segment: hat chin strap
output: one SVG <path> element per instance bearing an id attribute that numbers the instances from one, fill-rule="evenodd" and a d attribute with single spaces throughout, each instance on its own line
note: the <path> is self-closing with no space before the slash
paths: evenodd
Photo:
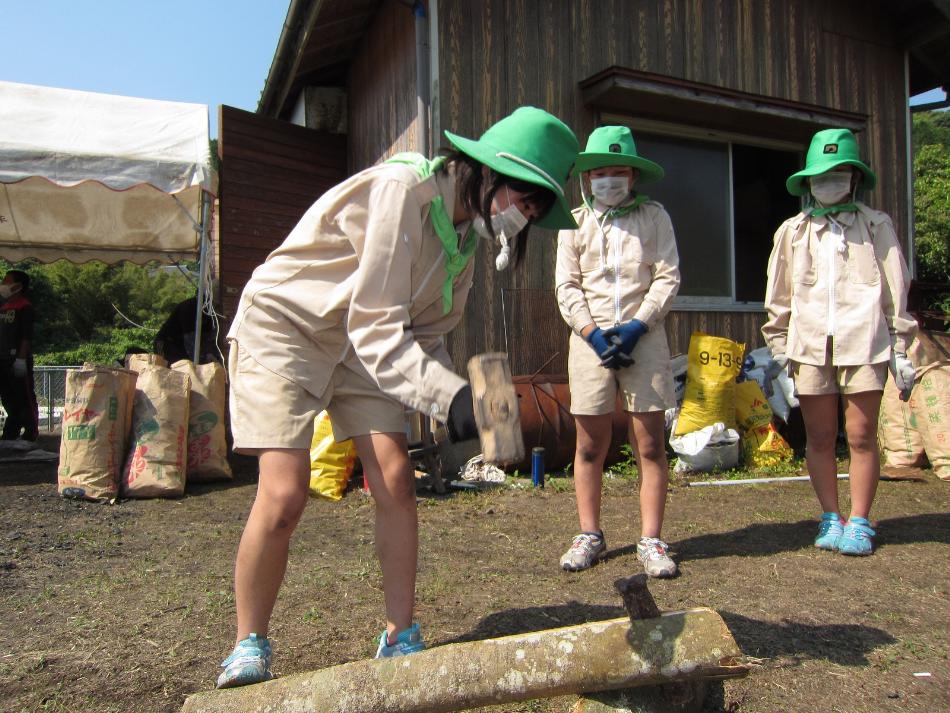
<path id="1" fill-rule="evenodd" d="M 556 181 L 545 171 L 536 165 L 522 158 L 507 152 L 497 152 L 496 157 L 505 158 L 525 167 L 546 179 L 558 194 L 563 198 L 565 197 L 564 191 L 560 184 Z"/>

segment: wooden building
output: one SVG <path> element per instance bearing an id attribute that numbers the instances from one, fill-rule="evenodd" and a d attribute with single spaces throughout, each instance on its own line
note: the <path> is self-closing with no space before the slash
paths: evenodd
<path id="1" fill-rule="evenodd" d="M 667 324 L 673 353 L 685 351 L 694 329 L 760 346 L 766 264 L 775 228 L 799 206 L 784 190 L 785 177 L 801 167 L 808 142 L 815 130 L 839 125 L 855 131 L 879 183 L 866 201 L 892 215 L 912 263 L 912 192 L 909 96 L 950 83 L 950 5 L 944 0 L 487 0 L 292 0 L 256 115 L 223 107 L 220 122 L 221 178 L 221 299 L 229 314 L 248 276 L 322 191 L 345 176 L 405 149 L 431 154 L 444 145 L 443 129 L 473 137 L 521 104 L 536 105 L 556 114 L 575 130 L 582 146 L 592 128 L 610 122 L 630 125 L 643 155 L 665 166 L 666 179 L 646 192 L 668 207 L 676 231 L 683 275 L 682 289 Z M 516 271 L 496 273 L 489 249 L 477 252 L 476 284 L 462 323 L 448 339 L 458 366 L 477 351 L 508 350 L 515 374 L 566 372 L 566 331 L 553 298 L 556 235 L 537 229 L 530 239 L 526 262 Z"/>

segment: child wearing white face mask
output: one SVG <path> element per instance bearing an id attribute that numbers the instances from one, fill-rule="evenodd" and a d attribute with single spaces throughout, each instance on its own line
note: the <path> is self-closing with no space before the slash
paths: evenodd
<path id="1" fill-rule="evenodd" d="M 903 400 L 908 400 L 916 372 L 906 353 L 918 326 L 906 311 L 907 271 L 890 217 L 854 199 L 857 188 L 873 189 L 877 178 L 860 158 L 854 135 L 847 129 L 829 129 L 815 133 L 808 151 L 805 168 L 789 177 L 786 186 L 791 195 L 805 196 L 806 207 L 777 230 L 768 268 L 768 282 L 765 300 L 769 318 L 761 330 L 773 353 L 775 371 L 787 366 L 794 381 L 806 429 L 806 461 L 810 478 L 823 512 L 814 546 L 851 555 L 871 555 L 875 533 L 868 520 L 880 473 L 877 437 L 878 413 L 888 366 Z M 839 397 L 843 404 L 850 455 L 849 476 L 852 509 L 846 522 L 839 513 L 835 455 Z"/>
<path id="2" fill-rule="evenodd" d="M 561 567 L 571 572 L 588 568 L 606 553 L 606 544 L 600 521 L 603 468 L 611 438 L 612 420 L 618 393 L 631 420 L 631 444 L 640 472 L 641 535 L 636 552 L 649 577 L 673 577 L 678 570 L 661 538 L 668 478 L 664 433 L 664 411 L 674 404 L 672 372 L 664 322 L 680 284 L 677 247 L 669 215 L 661 205 L 635 192 L 633 187 L 657 181 L 665 174 L 660 166 L 638 155 L 633 137 L 626 126 L 605 126 L 593 131 L 577 163 L 584 204 L 573 212 L 579 229 L 559 232 L 555 290 L 562 315 L 572 330 L 569 348 L 569 375 L 572 411 L 577 432 L 574 472 L 580 531 L 560 561 Z"/>

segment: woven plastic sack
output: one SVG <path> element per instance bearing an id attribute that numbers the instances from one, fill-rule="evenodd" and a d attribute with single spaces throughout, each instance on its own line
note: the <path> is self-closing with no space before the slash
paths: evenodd
<path id="1" fill-rule="evenodd" d="M 121 492 L 124 497 L 175 497 L 184 494 L 186 474 L 187 432 L 190 380 L 188 375 L 157 365 L 141 365 L 136 385 L 132 421 L 132 441 L 123 471 Z"/>
<path id="2" fill-rule="evenodd" d="M 933 364 L 919 371 L 916 384 L 910 400 L 911 407 L 921 434 L 925 451 L 932 468 L 941 479 L 950 480 L 950 436 L 947 431 L 950 427 L 950 362 L 943 361 Z"/>
<path id="3" fill-rule="evenodd" d="M 673 472 L 680 473 L 698 471 L 722 470 L 732 468 L 738 464 L 740 435 L 735 429 L 726 428 L 723 423 L 719 422 L 680 436 L 673 436 L 669 439 L 670 445 L 677 457 Z"/>
<path id="4" fill-rule="evenodd" d="M 336 501 L 340 500 L 354 469 L 356 458 L 356 449 L 352 439 L 339 442 L 335 441 L 329 416 L 325 410 L 317 416 L 314 423 L 314 433 L 310 450 L 311 470 L 309 489 L 311 495 Z"/>
<path id="5" fill-rule="evenodd" d="M 723 423 L 728 428 L 735 428 L 735 380 L 741 370 L 744 345 L 725 338 L 717 337 L 695 331 L 691 337 L 688 354 L 687 377 L 683 406 L 673 435 L 678 436 L 697 431 L 715 423 Z"/>
<path id="6" fill-rule="evenodd" d="M 226 404 L 226 371 L 220 363 L 213 362 L 196 366 L 189 360 L 181 360 L 171 365 L 173 370 L 187 374 L 191 385 L 188 420 L 187 467 L 187 481 L 193 483 L 233 479 L 233 473 L 227 459 L 227 446 L 224 419 Z"/>
<path id="7" fill-rule="evenodd" d="M 883 460 L 886 465 L 897 467 L 925 467 L 927 462 L 922 435 L 917 424 L 917 416 L 908 402 L 900 401 L 899 392 L 892 377 L 889 373 L 881 401 L 878 426 L 878 438 Z"/>
<path id="8" fill-rule="evenodd" d="M 118 497 L 120 472 L 129 434 L 131 407 L 137 374 L 128 370 L 85 364 L 82 369 L 68 371 L 66 375 L 60 458 L 57 473 L 59 494 L 64 497 L 113 502 Z"/>
<path id="9" fill-rule="evenodd" d="M 749 380 L 736 385 L 736 418 L 742 434 L 741 443 L 745 464 L 752 467 L 774 466 L 792 459 L 793 451 L 787 442 L 775 429 L 772 422 L 773 414 L 770 404 L 758 382 L 754 380 Z"/>

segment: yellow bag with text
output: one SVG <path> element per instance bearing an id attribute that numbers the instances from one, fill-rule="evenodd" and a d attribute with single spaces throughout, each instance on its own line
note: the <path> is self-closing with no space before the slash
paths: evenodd
<path id="1" fill-rule="evenodd" d="M 311 495 L 325 498 L 336 501 L 341 499 L 344 491 L 353 472 L 356 459 L 356 449 L 352 439 L 339 442 L 335 441 L 329 414 L 324 410 L 316 418 L 314 424 L 314 433 L 311 445 L 310 455 L 311 469 L 309 489 Z"/>
<path id="2" fill-rule="evenodd" d="M 773 412 L 767 398 L 756 380 L 750 379 L 736 385 L 736 419 L 742 434 L 742 447 L 746 466 L 751 467 L 773 466 L 792 459 L 793 451 L 783 437 L 777 432 L 772 423 Z"/>
<path id="3" fill-rule="evenodd" d="M 718 422 L 724 423 L 727 428 L 735 428 L 735 380 L 740 372 L 745 345 L 725 338 L 694 332 L 690 340 L 687 365 L 687 377 L 683 405 L 677 421 L 674 435 L 682 435 L 699 430 Z"/>

